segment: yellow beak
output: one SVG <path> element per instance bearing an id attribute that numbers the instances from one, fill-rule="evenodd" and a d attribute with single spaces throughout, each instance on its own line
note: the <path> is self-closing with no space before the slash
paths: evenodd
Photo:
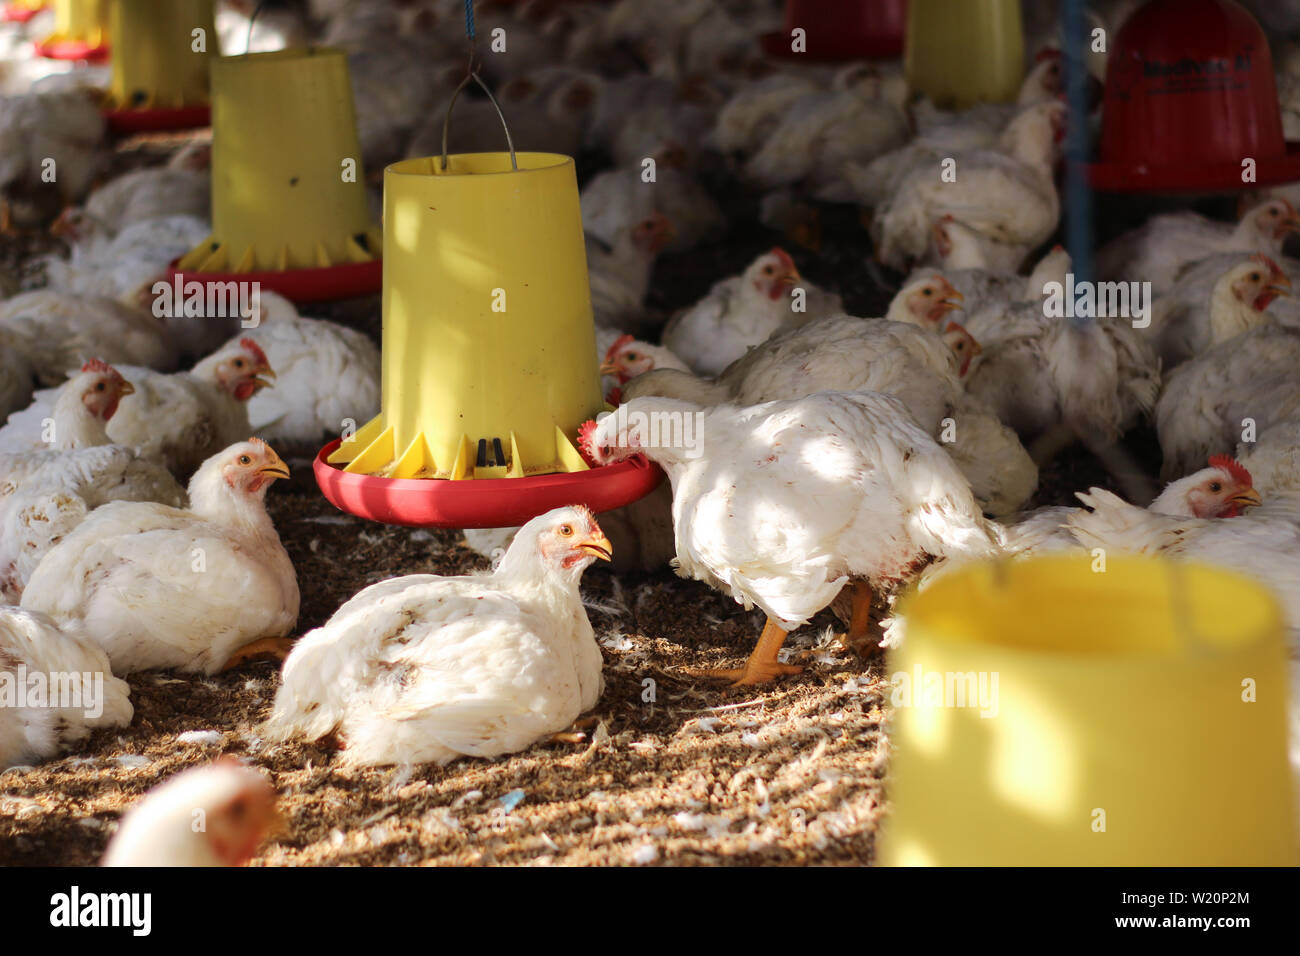
<path id="1" fill-rule="evenodd" d="M 597 529 L 594 533 L 578 544 L 578 550 L 592 554 L 601 559 L 608 561 L 612 560 L 613 547 L 611 543 L 602 531 Z"/>

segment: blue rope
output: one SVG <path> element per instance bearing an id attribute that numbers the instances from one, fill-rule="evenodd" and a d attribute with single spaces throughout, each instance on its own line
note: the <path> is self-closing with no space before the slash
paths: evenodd
<path id="1" fill-rule="evenodd" d="M 465 16 L 467 37 L 471 40 L 475 40 L 475 30 L 474 7 L 473 0 L 464 0 Z"/>

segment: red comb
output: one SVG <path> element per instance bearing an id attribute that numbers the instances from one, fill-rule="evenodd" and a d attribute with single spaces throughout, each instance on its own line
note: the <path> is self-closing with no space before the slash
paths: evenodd
<path id="1" fill-rule="evenodd" d="M 605 354 L 605 362 L 612 362 L 615 358 L 618 352 L 628 345 L 635 341 L 635 336 L 625 333 L 613 342 Z"/>
<path id="2" fill-rule="evenodd" d="M 241 348 L 250 353 L 261 364 L 269 367 L 270 363 L 264 351 L 255 340 L 249 337 L 242 337 L 239 342 Z"/>
<path id="3" fill-rule="evenodd" d="M 578 450 L 586 462 L 593 467 L 601 464 L 592 443 L 594 432 L 598 426 L 596 420 L 588 420 L 581 425 L 578 432 Z"/>
<path id="4" fill-rule="evenodd" d="M 92 372 L 107 373 L 115 371 L 108 363 L 99 358 L 90 358 L 82 365 L 81 372 Z"/>
<path id="5" fill-rule="evenodd" d="M 783 268 L 792 271 L 795 267 L 795 263 L 791 256 L 783 249 L 779 247 L 774 247 L 770 253 L 778 258 Z"/>
<path id="6" fill-rule="evenodd" d="M 1209 466 L 1229 473 L 1236 482 L 1246 487 L 1253 487 L 1253 480 L 1249 470 L 1234 458 L 1225 454 L 1220 454 L 1209 457 Z"/>

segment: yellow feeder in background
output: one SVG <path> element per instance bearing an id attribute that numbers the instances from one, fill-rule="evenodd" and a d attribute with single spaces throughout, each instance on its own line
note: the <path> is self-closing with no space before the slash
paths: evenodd
<path id="1" fill-rule="evenodd" d="M 115 42 L 109 102 L 116 108 L 143 109 L 204 105 L 208 103 L 209 54 L 218 52 L 214 16 L 214 0 L 112 0 L 109 21 L 110 30 Z M 201 39 L 195 37 L 195 30 L 202 30 Z"/>
<path id="2" fill-rule="evenodd" d="M 446 155 L 446 125 L 443 156 L 404 160 L 385 169 L 382 377 L 382 412 L 378 417 L 323 450 L 314 467 L 322 491 L 341 510 L 387 523 L 465 528 L 513 526 L 560 505 L 584 504 L 598 512 L 618 507 L 653 490 L 663 474 L 642 459 L 591 469 L 576 448 L 579 427 L 603 410 L 574 159 L 559 154 L 511 152 Z"/>
<path id="3" fill-rule="evenodd" d="M 1020 0 L 909 0 L 905 47 L 905 73 L 911 92 L 925 95 L 943 109 L 964 109 L 981 102 L 1015 102 L 1025 74 L 1023 31 Z"/>
<path id="4" fill-rule="evenodd" d="M 105 58 L 108 54 L 108 0 L 55 0 L 55 21 L 54 32 L 36 45 L 37 52 L 42 56 L 54 59 L 95 61 Z"/>
<path id="5" fill-rule="evenodd" d="M 1094 573 L 1090 556 L 1063 555 L 1017 562 L 979 564 L 956 570 L 908 601 L 905 645 L 889 661 L 894 683 L 892 814 L 882 834 L 881 861 L 893 865 L 1115 865 L 1162 866 L 1295 865 L 1297 858 L 1287 741 L 1288 677 L 1282 614 L 1275 598 L 1258 583 L 1223 569 L 1151 558 L 1110 555 L 1104 572 Z"/>
<path id="6" fill-rule="evenodd" d="M 180 259 L 178 267 L 186 281 L 255 281 L 300 303 L 377 291 L 380 285 L 382 232 L 369 218 L 347 59 L 343 50 L 316 48 L 214 58 L 211 63 L 213 139 L 212 160 L 212 235 Z"/>

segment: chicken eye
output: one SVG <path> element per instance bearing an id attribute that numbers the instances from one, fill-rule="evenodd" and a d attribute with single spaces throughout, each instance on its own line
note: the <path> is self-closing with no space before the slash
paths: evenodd
<path id="1" fill-rule="evenodd" d="M 625 352 L 625 358 L 629 361 L 635 361 L 639 360 L 640 356 L 635 352 Z"/>
<path id="2" fill-rule="evenodd" d="M 239 464 L 243 465 L 247 465 L 251 464 L 251 457 L 245 454 L 240 456 L 239 460 Z"/>
<path id="3" fill-rule="evenodd" d="M 933 296 L 933 290 L 929 288 L 925 288 L 922 292 L 923 295 L 928 296 Z"/>
<path id="4" fill-rule="evenodd" d="M 96 384 L 95 389 L 97 392 L 101 392 L 105 391 L 106 387 L 105 382 L 100 382 Z"/>
<path id="5" fill-rule="evenodd" d="M 1221 491 L 1222 487 L 1220 482 L 1215 481 L 1211 483 L 1209 487 L 1212 492 L 1217 492 Z"/>
<path id="6" fill-rule="evenodd" d="M 241 799 L 231 804 L 229 808 L 229 815 L 232 820 L 237 821 L 241 820 L 245 815 L 248 809 L 245 801 Z"/>
<path id="7" fill-rule="evenodd" d="M 565 524 L 560 527 L 559 532 L 561 536 L 568 537 L 572 536 L 573 532 L 572 526 Z"/>

